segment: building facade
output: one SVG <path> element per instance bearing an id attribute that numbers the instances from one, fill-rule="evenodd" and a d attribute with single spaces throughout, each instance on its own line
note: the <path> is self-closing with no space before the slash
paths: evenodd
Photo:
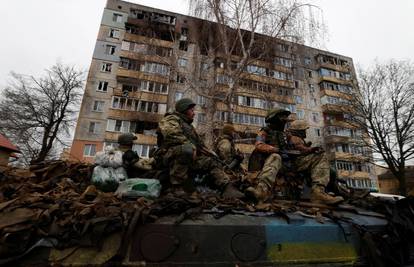
<path id="1" fill-rule="evenodd" d="M 151 148 L 155 146 L 157 124 L 166 112 L 172 110 L 176 101 L 183 97 L 189 97 L 197 101 L 195 125 L 202 132 L 203 126 L 214 127 L 218 132 L 228 116 L 228 106 L 219 101 L 215 102 L 214 117 L 208 116 L 209 103 L 202 91 L 204 87 L 213 87 L 224 92 L 229 81 L 224 72 L 224 64 L 219 53 L 213 55 L 207 51 L 201 40 L 214 33 L 203 29 L 212 23 L 191 17 L 117 0 L 108 0 L 103 16 L 89 72 L 71 151 L 71 158 L 89 162 L 93 161 L 95 153 L 107 145 L 115 145 L 119 133 L 130 132 L 136 134 L 138 138 L 134 147 L 140 156 L 147 157 Z M 378 184 L 374 171 L 368 163 L 372 153 L 363 145 L 364 131 L 355 126 L 351 104 L 352 94 L 355 89 L 356 79 L 353 63 L 351 58 L 305 46 L 275 39 L 272 55 L 265 60 L 257 60 L 246 65 L 242 78 L 237 81 L 236 92 L 232 100 L 232 122 L 242 137 L 252 137 L 264 124 L 267 109 L 276 107 L 288 109 L 299 119 L 307 120 L 311 126 L 307 137 L 315 145 L 323 146 L 327 152 L 332 165 L 351 187 L 376 189 Z M 237 144 L 241 151 L 248 154 L 253 150 L 253 144 L 247 141 Z"/>

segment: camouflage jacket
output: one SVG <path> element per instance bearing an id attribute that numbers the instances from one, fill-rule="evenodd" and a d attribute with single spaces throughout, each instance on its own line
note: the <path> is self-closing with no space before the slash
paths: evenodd
<path id="1" fill-rule="evenodd" d="M 201 139 L 192 125 L 192 121 L 180 113 L 175 112 L 173 113 L 167 113 L 164 117 L 159 123 L 159 127 L 158 132 L 159 134 L 157 144 L 158 142 L 159 147 L 165 148 L 169 148 L 174 146 L 181 145 L 187 143 L 192 143 L 195 147 L 200 147 L 204 145 Z"/>
<path id="2" fill-rule="evenodd" d="M 301 137 L 289 134 L 287 135 L 289 147 L 292 149 L 297 150 L 305 154 L 313 152 L 313 151 L 312 147 L 308 146 L 303 138 Z"/>
<path id="3" fill-rule="evenodd" d="M 287 148 L 286 134 L 282 131 L 277 131 L 272 129 L 268 127 L 263 127 L 258 133 L 256 138 L 255 149 L 257 152 L 266 153 L 278 153 L 279 151 Z"/>
<path id="4" fill-rule="evenodd" d="M 226 164 L 230 164 L 233 160 L 239 153 L 236 149 L 232 137 L 228 135 L 222 135 L 224 136 L 219 136 L 215 141 L 214 145 L 215 149 L 215 151 L 221 160 L 223 160 Z"/>

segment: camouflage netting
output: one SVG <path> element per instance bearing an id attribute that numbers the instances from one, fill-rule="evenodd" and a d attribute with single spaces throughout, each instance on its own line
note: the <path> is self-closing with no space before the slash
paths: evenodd
<path id="1" fill-rule="evenodd" d="M 263 204 L 255 204 L 234 199 L 224 199 L 213 193 L 194 193 L 190 195 L 180 190 L 164 193 L 157 200 L 148 200 L 144 198 L 132 199 L 121 199 L 113 193 L 105 193 L 96 189 L 90 182 L 93 165 L 55 161 L 31 166 L 30 170 L 8 169 L 0 173 L 0 265 L 23 259 L 36 247 L 52 247 L 64 251 L 72 247 L 91 247 L 101 249 L 105 244 L 102 239 L 117 233 L 119 240 L 112 253 L 104 261 L 116 260 L 123 257 L 130 238 L 139 224 L 153 221 L 162 216 L 175 215 L 177 224 L 188 218 L 194 218 L 203 213 L 214 213 L 217 218 L 230 214 L 242 214 L 251 215 L 255 213 L 266 214 L 270 216 L 280 216 L 289 220 L 287 213 L 295 212 L 323 223 L 328 217 L 334 221 L 348 220 L 335 211 L 361 212 L 358 206 L 379 212 L 372 215 L 387 218 L 390 222 L 388 233 L 369 233 L 361 226 L 357 226 L 369 249 L 367 257 L 378 266 L 397 266 L 408 259 L 406 248 L 408 243 L 412 242 L 414 230 L 414 208 L 413 199 L 407 198 L 398 205 L 393 205 L 362 196 L 353 196 L 345 204 L 335 207 L 307 202 L 278 200 Z M 59 255 L 48 259 L 59 264 L 75 252 L 71 251 L 63 256 Z"/>

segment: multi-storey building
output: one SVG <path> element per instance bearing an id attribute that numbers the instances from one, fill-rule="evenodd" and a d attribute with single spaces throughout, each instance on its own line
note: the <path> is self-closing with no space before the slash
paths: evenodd
<path id="1" fill-rule="evenodd" d="M 134 132 L 138 138 L 133 148 L 143 157 L 147 157 L 151 148 L 156 145 L 156 127 L 165 112 L 173 109 L 175 101 L 183 97 L 190 97 L 197 102 L 196 128 L 202 129 L 207 122 L 207 99 L 198 91 L 208 84 L 225 91 L 229 79 L 224 73 L 224 63 L 220 55 L 208 53 L 200 40 L 205 37 L 205 32 L 201 34 L 203 25 L 212 23 L 195 18 L 117 0 L 108 0 L 103 16 L 90 68 L 71 152 L 71 158 L 92 162 L 96 152 L 102 150 L 105 145 L 115 145 L 119 133 Z M 355 89 L 355 72 L 351 58 L 305 46 L 276 39 L 273 55 L 265 60 L 256 60 L 245 67 L 243 78 L 238 80 L 235 95 L 232 100 L 233 123 L 242 137 L 249 137 L 265 124 L 264 119 L 268 109 L 274 107 L 289 109 L 299 119 L 307 120 L 311 126 L 307 136 L 314 144 L 323 146 L 326 150 L 332 165 L 351 187 L 377 189 L 376 177 L 369 163 L 372 154 L 363 144 L 364 132 L 353 123 L 352 94 Z M 219 101 L 215 105 L 214 126 L 218 130 L 228 115 L 227 106 Z M 237 146 L 248 155 L 254 148 L 248 141 Z"/>

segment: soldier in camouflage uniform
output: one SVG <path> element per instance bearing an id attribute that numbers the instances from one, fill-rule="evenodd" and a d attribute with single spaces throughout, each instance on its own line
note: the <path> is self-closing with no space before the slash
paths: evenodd
<path id="1" fill-rule="evenodd" d="M 250 187 L 246 189 L 246 193 L 253 196 L 260 201 L 267 201 L 272 195 L 272 189 L 278 173 L 282 166 L 282 161 L 281 152 L 287 148 L 286 136 L 284 132 L 285 125 L 291 112 L 281 109 L 274 109 L 269 111 L 265 119 L 266 126 L 259 131 L 256 138 L 255 149 L 252 153 L 249 159 L 249 171 L 260 171 L 258 177 L 258 184 L 254 187 Z"/>
<path id="2" fill-rule="evenodd" d="M 334 197 L 326 193 L 325 190 L 330 178 L 330 168 L 329 163 L 323 150 L 319 147 L 312 147 L 307 143 L 305 141 L 306 135 L 306 131 L 309 127 L 306 121 L 301 120 L 297 120 L 292 122 L 287 132 L 288 142 L 290 148 L 300 151 L 301 154 L 295 159 L 294 164 L 298 172 L 306 171 L 310 171 L 310 177 L 312 182 L 311 201 L 318 203 L 335 204 L 344 200 L 339 196 Z"/>
<path id="3" fill-rule="evenodd" d="M 132 150 L 133 142 L 137 138 L 134 134 L 130 133 L 125 133 L 118 136 L 118 143 L 119 145 L 117 149 L 124 153 L 122 156 L 123 166 L 127 172 L 129 178 L 135 178 L 139 177 L 143 178 L 146 177 L 148 178 L 154 162 L 154 158 L 140 158 L 136 152 Z"/>
<path id="4" fill-rule="evenodd" d="M 243 171 L 241 164 L 244 158 L 243 154 L 235 147 L 234 139 L 235 129 L 233 125 L 228 124 L 223 127 L 222 132 L 223 134 L 216 139 L 214 145 L 215 151 L 221 160 L 227 165 L 230 170 L 235 171 Z"/>
<path id="5" fill-rule="evenodd" d="M 218 160 L 213 159 L 214 152 L 208 150 L 192 125 L 194 114 L 194 108 L 196 104 L 191 99 L 186 98 L 178 100 L 175 107 L 175 112 L 171 113 L 166 113 L 164 117 L 159 123 L 158 136 L 158 146 L 159 148 L 157 161 L 161 163 L 161 167 L 169 169 L 169 177 L 171 185 L 181 185 L 190 180 L 189 171 L 209 173 L 212 178 L 215 185 L 222 190 L 224 197 L 233 197 L 240 198 L 245 195 L 239 191 L 230 184 L 230 179 L 223 169 Z"/>

